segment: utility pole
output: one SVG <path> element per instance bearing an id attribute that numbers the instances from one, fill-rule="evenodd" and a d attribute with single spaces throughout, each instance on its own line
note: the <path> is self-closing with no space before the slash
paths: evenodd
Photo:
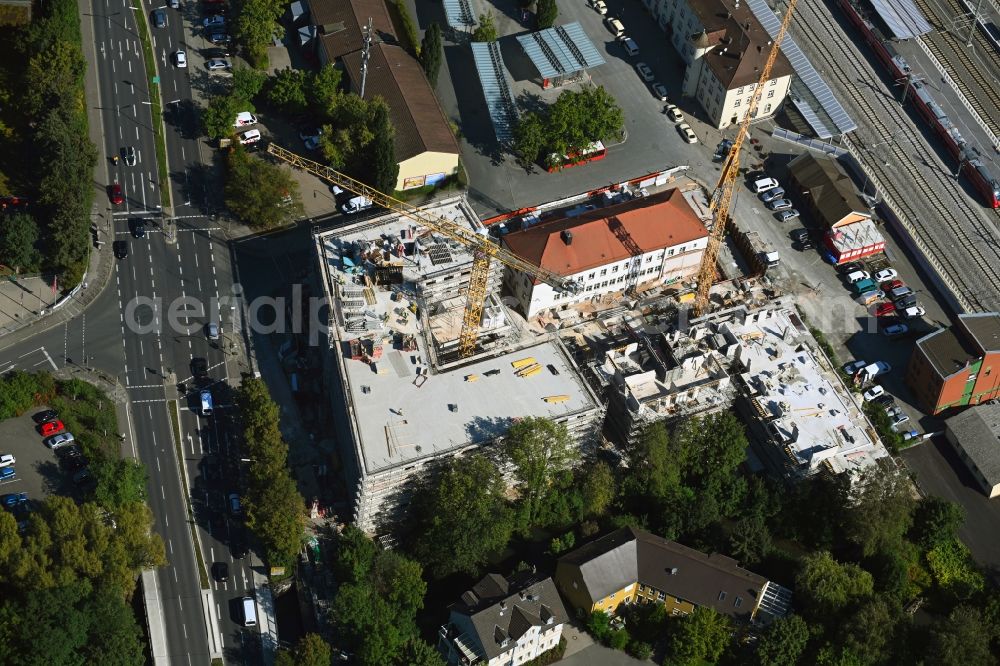
<path id="1" fill-rule="evenodd" d="M 370 16 L 367 23 L 363 30 L 363 42 L 361 64 L 361 77 L 360 92 L 359 96 L 364 100 L 368 61 L 369 61 L 373 30 L 373 22 Z"/>
<path id="2" fill-rule="evenodd" d="M 982 8 L 983 0 L 978 0 L 976 7 L 972 14 L 972 19 L 970 23 L 969 30 L 966 41 L 966 46 L 971 48 L 974 33 L 977 28 L 978 19 Z"/>

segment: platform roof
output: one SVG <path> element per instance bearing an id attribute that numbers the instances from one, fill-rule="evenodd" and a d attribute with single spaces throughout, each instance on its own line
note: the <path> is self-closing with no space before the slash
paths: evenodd
<path id="1" fill-rule="evenodd" d="M 910 39 L 931 32 L 932 28 L 924 16 L 911 0 L 870 0 L 871 4 L 894 37 L 901 40 Z"/>
<path id="2" fill-rule="evenodd" d="M 602 65 L 606 62 L 586 35 L 578 22 L 568 24 L 518 36 L 517 40 L 543 79 L 551 79 Z"/>
<path id="3" fill-rule="evenodd" d="M 468 0 L 443 0 L 443 5 L 446 17 L 446 21 L 449 27 L 459 30 L 470 29 L 475 26 L 475 20 Z"/>
<path id="4" fill-rule="evenodd" d="M 471 45 L 475 64 L 486 103 L 497 140 L 502 143 L 508 142 L 512 137 L 513 122 L 516 118 L 516 109 L 499 49 L 496 42 L 473 42 Z"/>
<path id="5" fill-rule="evenodd" d="M 819 137 L 825 139 L 848 133 L 857 129 L 856 123 L 847 113 L 830 89 L 798 46 L 790 34 L 786 34 L 780 47 L 795 71 L 790 93 L 794 104 Z M 776 36 L 780 28 L 780 20 L 765 0 L 747 0 L 748 4 L 755 15 L 772 38 Z"/>

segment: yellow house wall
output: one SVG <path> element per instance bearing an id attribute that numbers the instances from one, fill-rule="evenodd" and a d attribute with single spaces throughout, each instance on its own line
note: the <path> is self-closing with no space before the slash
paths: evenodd
<path id="1" fill-rule="evenodd" d="M 399 163 L 399 173 L 396 185 L 396 190 L 410 189 L 423 186 L 423 183 L 415 184 L 411 180 L 408 184 L 407 179 L 421 179 L 427 176 L 442 173 L 449 176 L 455 173 L 458 167 L 459 155 L 455 154 L 427 151 Z"/>

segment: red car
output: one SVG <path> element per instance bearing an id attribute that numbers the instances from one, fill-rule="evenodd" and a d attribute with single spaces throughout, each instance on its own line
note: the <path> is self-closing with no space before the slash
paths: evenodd
<path id="1" fill-rule="evenodd" d="M 896 309 L 895 305 L 890 302 L 885 302 L 878 305 L 875 310 L 875 315 L 878 317 L 882 317 L 890 315 L 894 313 Z"/>
<path id="2" fill-rule="evenodd" d="M 888 292 L 894 289 L 905 286 L 901 280 L 894 280 L 888 281 L 881 283 L 880 287 L 883 291 Z"/>
<path id="3" fill-rule="evenodd" d="M 65 429 L 64 424 L 59 420 L 55 420 L 42 423 L 39 427 L 39 431 L 42 436 L 48 436 L 60 433 Z"/>
<path id="4" fill-rule="evenodd" d="M 124 203 L 124 199 L 121 184 L 115 183 L 109 187 L 109 197 L 112 204 L 116 205 L 120 205 Z"/>

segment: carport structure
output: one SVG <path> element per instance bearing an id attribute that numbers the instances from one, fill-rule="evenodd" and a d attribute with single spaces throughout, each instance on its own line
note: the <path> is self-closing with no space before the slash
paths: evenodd
<path id="1" fill-rule="evenodd" d="M 586 70 L 605 64 L 604 59 L 586 35 L 578 22 L 572 23 L 518 36 L 517 40 L 539 74 L 538 82 L 545 89 L 561 86 L 576 82 L 586 77 Z"/>

